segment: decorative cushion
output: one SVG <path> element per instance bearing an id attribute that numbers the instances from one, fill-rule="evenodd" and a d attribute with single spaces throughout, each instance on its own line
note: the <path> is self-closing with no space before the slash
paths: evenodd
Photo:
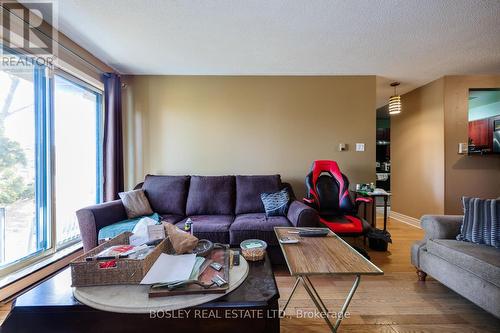
<path id="1" fill-rule="evenodd" d="M 108 238 L 113 238 L 124 232 L 132 232 L 132 231 L 136 225 L 144 216 L 140 216 L 142 217 L 138 217 L 121 221 L 115 223 L 104 227 L 99 230 L 98 236 L 98 240 L 102 240 Z M 161 219 L 159 214 L 155 213 L 148 216 L 146 216 L 158 222 Z"/>
<path id="2" fill-rule="evenodd" d="M 234 215 L 235 197 L 235 176 L 192 176 L 191 178 L 186 210 L 186 215 Z"/>
<path id="3" fill-rule="evenodd" d="M 229 243 L 229 230 L 230 226 L 234 220 L 234 216 L 230 215 L 200 215 L 196 216 L 188 216 L 192 221 L 192 230 L 194 235 L 200 239 L 207 239 L 213 242 L 223 243 L 225 244 Z M 176 224 L 175 225 L 184 231 L 184 225 L 187 219 L 187 218 L 182 221 Z"/>
<path id="4" fill-rule="evenodd" d="M 264 213 L 264 207 L 260 197 L 260 193 L 270 193 L 279 191 L 281 187 L 281 182 L 280 175 L 260 175 L 256 176 L 236 176 L 236 205 L 235 212 L 236 214 L 255 213 Z"/>
<path id="5" fill-rule="evenodd" d="M 463 197 L 464 216 L 464 220 L 462 225 L 460 234 L 457 236 L 457 240 L 466 241 L 478 244 L 484 244 L 500 248 L 500 200 L 496 199 L 484 199 Z"/>
<path id="6" fill-rule="evenodd" d="M 261 193 L 261 199 L 265 209 L 266 216 L 286 216 L 290 199 L 288 192 L 286 189 L 281 190 L 281 191 L 273 193 Z"/>
<path id="7" fill-rule="evenodd" d="M 171 242 L 172 246 L 177 254 L 189 253 L 195 248 L 198 243 L 198 239 L 190 233 L 188 233 L 169 223 L 163 222 L 163 227 L 164 225 L 166 235 L 167 235 Z"/>
<path id="8" fill-rule="evenodd" d="M 154 211 L 160 214 L 164 214 L 185 215 L 187 195 L 188 194 L 190 176 L 165 176 L 147 175 L 142 188 L 145 192 Z"/>
<path id="9" fill-rule="evenodd" d="M 139 188 L 138 190 L 134 190 L 126 192 L 119 193 L 119 197 L 121 198 L 122 202 L 128 217 L 130 219 L 140 216 L 150 215 L 153 214 L 153 210 L 152 210 L 148 200 L 143 190 Z"/>
<path id="10" fill-rule="evenodd" d="M 229 229 L 230 240 L 230 244 L 235 245 L 239 245 L 243 240 L 250 239 L 257 239 L 264 240 L 269 245 L 279 245 L 274 231 L 274 227 L 291 227 L 292 225 L 290 221 L 284 216 L 280 216 L 266 217 L 265 213 L 252 213 L 246 214 L 238 215 L 235 220 L 231 225 Z"/>

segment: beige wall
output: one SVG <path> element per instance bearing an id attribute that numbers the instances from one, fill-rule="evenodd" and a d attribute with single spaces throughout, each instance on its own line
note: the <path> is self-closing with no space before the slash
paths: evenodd
<path id="1" fill-rule="evenodd" d="M 468 92 L 470 88 L 500 88 L 500 76 L 446 76 L 402 96 L 403 110 L 402 114 L 391 118 L 391 163 L 392 211 L 419 219 L 422 214 L 462 214 L 461 196 L 469 196 L 488 198 L 500 197 L 500 155 L 470 156 L 458 154 L 458 143 L 467 143 L 468 133 Z"/>
<path id="2" fill-rule="evenodd" d="M 443 103 L 444 79 L 439 79 L 402 96 L 402 113 L 391 117 L 391 187 L 392 195 L 391 210 L 398 213 L 417 218 L 424 214 L 444 214 L 444 120 Z"/>
<path id="3" fill-rule="evenodd" d="M 280 173 L 284 180 L 292 183 L 298 195 L 302 195 L 304 191 L 304 178 L 312 161 L 316 159 L 332 159 L 338 161 L 342 170 L 348 175 L 352 183 L 375 181 L 375 76 L 323 77 L 231 76 L 134 76 L 123 79 L 128 84 L 124 92 L 126 149 L 125 154 L 126 186 L 131 187 L 148 173 L 159 174 L 199 174 L 208 175 L 231 174 L 265 174 Z M 366 144 L 366 152 L 354 152 L 354 145 L 358 142 Z M 338 152 L 337 147 L 340 142 L 349 144 L 349 151 Z"/>
<path id="4" fill-rule="evenodd" d="M 461 201 L 461 196 L 469 196 L 487 198 L 495 198 L 500 196 L 500 155 L 478 156 L 466 156 L 458 154 L 458 143 L 467 142 L 468 134 L 468 88 L 500 88 L 500 75 L 494 76 L 445 76 L 444 100 L 445 122 L 445 214 L 459 214 L 463 213 Z"/>

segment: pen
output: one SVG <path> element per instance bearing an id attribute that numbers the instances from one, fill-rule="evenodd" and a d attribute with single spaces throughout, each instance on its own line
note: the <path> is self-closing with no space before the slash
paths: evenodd
<path id="1" fill-rule="evenodd" d="M 129 256 L 127 253 L 126 255 L 110 256 L 102 256 L 86 257 L 85 261 L 102 260 L 111 260 L 115 259 L 128 258 Z"/>

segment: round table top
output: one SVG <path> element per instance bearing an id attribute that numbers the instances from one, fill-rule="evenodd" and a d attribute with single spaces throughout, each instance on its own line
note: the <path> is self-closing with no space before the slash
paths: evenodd
<path id="1" fill-rule="evenodd" d="M 249 268 L 247 261 L 240 255 L 240 265 L 231 267 L 229 274 L 229 287 L 226 293 L 190 295 L 183 295 L 149 298 L 148 293 L 150 285 L 123 285 L 80 287 L 73 288 L 73 295 L 77 300 L 86 305 L 99 310 L 122 313 L 150 313 L 150 311 L 171 311 L 191 307 L 212 301 L 225 295 L 238 287 L 244 281 L 248 274 Z"/>

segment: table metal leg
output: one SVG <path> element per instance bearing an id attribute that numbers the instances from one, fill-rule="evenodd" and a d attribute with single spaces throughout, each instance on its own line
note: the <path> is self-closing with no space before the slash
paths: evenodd
<path id="1" fill-rule="evenodd" d="M 388 196 L 386 196 L 388 195 L 384 196 L 384 231 L 386 230 L 387 222 L 387 214 L 388 200 Z"/>
<path id="2" fill-rule="evenodd" d="M 376 196 L 373 196 L 372 200 L 372 225 L 375 229 L 376 227 Z"/>
<path id="3" fill-rule="evenodd" d="M 286 309 L 289 304 L 292 297 L 295 292 L 298 285 L 300 281 L 300 278 L 297 278 L 293 287 L 290 295 L 282 310 L 280 310 L 284 313 Z"/>
<path id="4" fill-rule="evenodd" d="M 305 289 L 309 295 L 316 307 L 320 312 L 320 313 L 332 332 L 336 332 L 336 329 L 329 319 L 328 316 L 328 311 L 325 311 L 321 306 L 319 302 L 314 294 L 308 285 L 304 280 L 303 283 Z"/>
<path id="5" fill-rule="evenodd" d="M 291 293 L 284 307 L 281 311 L 284 312 L 286 309 L 292 297 L 295 292 L 299 282 L 302 282 L 303 286 L 313 302 L 332 332 L 336 332 L 342 321 L 345 316 L 346 311 L 359 285 L 361 277 L 360 275 L 356 275 L 356 278 L 353 285 L 350 290 L 342 307 L 339 313 L 336 314 L 337 318 L 335 324 L 332 324 L 329 318 L 329 312 L 316 289 L 314 287 L 308 276 L 298 276 L 296 280 Z"/>
<path id="6" fill-rule="evenodd" d="M 329 312 L 327 308 L 323 302 L 319 294 L 314 287 L 308 276 L 304 276 L 305 281 L 303 282 L 307 282 L 309 286 L 313 292 L 315 296 L 325 312 L 328 314 Z"/>
<path id="7" fill-rule="evenodd" d="M 340 314 L 338 317 L 334 326 L 335 333 L 345 315 L 345 313 L 354 295 L 356 290 L 359 285 L 361 276 L 357 275 L 353 285 L 342 307 Z"/>

